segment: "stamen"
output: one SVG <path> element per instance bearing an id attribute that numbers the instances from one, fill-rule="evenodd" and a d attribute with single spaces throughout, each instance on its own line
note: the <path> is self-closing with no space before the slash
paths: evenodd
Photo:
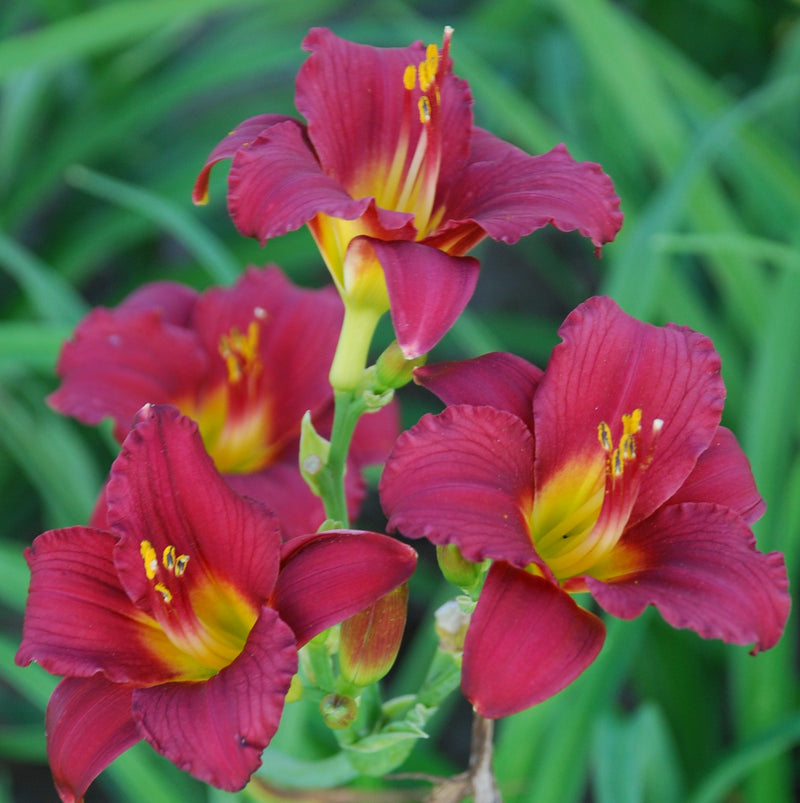
<path id="1" fill-rule="evenodd" d="M 220 336 L 218 351 L 226 363 L 230 384 L 236 384 L 241 381 L 245 374 L 258 366 L 259 323 L 254 319 L 248 326 L 247 333 L 243 335 L 236 327 L 232 327 L 229 334 Z"/>
<path id="2" fill-rule="evenodd" d="M 604 450 L 608 453 L 612 452 L 613 445 L 609 426 L 605 422 L 601 422 L 598 426 L 598 438 Z"/>
<path id="3" fill-rule="evenodd" d="M 403 75 L 403 81 L 405 89 L 410 92 L 414 89 L 416 83 L 417 73 L 417 68 L 413 65 L 407 65 Z"/>
<path id="4" fill-rule="evenodd" d="M 165 603 L 170 603 L 172 600 L 172 594 L 166 586 L 161 583 L 156 583 L 153 588 L 160 593 Z"/>
<path id="5" fill-rule="evenodd" d="M 163 550 L 162 563 L 167 570 L 172 571 L 175 564 L 176 554 L 175 546 L 169 545 Z"/>
<path id="6" fill-rule="evenodd" d="M 147 539 L 140 542 L 140 553 L 143 560 L 146 576 L 148 580 L 152 580 L 155 576 L 158 569 L 158 562 L 155 550 Z"/>
<path id="7" fill-rule="evenodd" d="M 431 118 L 431 108 L 429 99 L 423 95 L 418 102 L 420 120 L 422 124 L 427 124 Z"/>
<path id="8" fill-rule="evenodd" d="M 174 573 L 176 577 L 181 577 L 185 573 L 189 559 L 189 555 L 182 554 L 176 558 L 175 562 Z"/>

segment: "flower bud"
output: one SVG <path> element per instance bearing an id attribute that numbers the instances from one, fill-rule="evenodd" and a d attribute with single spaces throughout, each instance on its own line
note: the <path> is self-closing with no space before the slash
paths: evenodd
<path id="1" fill-rule="evenodd" d="M 301 433 L 299 453 L 299 465 L 301 474 L 315 495 L 320 496 L 319 475 L 327 463 L 330 449 L 330 442 L 318 434 L 311 420 L 311 411 L 306 411 L 301 422 Z"/>
<path id="2" fill-rule="evenodd" d="M 340 629 L 339 660 L 341 674 L 344 679 L 358 686 L 367 686 L 381 679 L 391 668 L 398 653 L 406 621 L 408 594 L 407 584 L 402 584 L 367 608 L 343 622 Z"/>
<path id="3" fill-rule="evenodd" d="M 327 727 L 333 730 L 340 730 L 349 726 L 355 719 L 358 713 L 358 705 L 352 697 L 335 693 L 332 693 L 325 696 L 320 703 L 320 712 Z"/>
<path id="4" fill-rule="evenodd" d="M 470 614 L 463 610 L 458 601 L 454 599 L 445 603 L 435 611 L 435 630 L 439 640 L 439 648 L 445 652 L 457 653 L 462 651 L 466 634 L 470 620 Z"/>
<path id="5" fill-rule="evenodd" d="M 381 388 L 394 389 L 399 388 L 407 384 L 412 380 L 414 369 L 425 364 L 427 357 L 426 353 L 410 361 L 406 358 L 396 340 L 389 345 L 379 357 L 376 363 L 376 382 Z"/>
<path id="6" fill-rule="evenodd" d="M 475 587 L 480 580 L 483 573 L 483 568 L 481 564 L 475 563 L 464 558 L 458 547 L 454 543 L 445 545 L 437 545 L 436 550 L 437 560 L 443 576 L 451 583 L 465 590 L 469 590 Z"/>

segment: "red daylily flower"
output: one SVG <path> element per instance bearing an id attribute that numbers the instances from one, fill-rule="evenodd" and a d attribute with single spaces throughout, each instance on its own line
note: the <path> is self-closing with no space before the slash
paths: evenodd
<path id="1" fill-rule="evenodd" d="M 245 120 L 213 149 L 197 181 L 193 198 L 198 204 L 207 201 L 210 169 L 221 159 L 233 158 L 228 183 L 228 205 L 233 221 L 241 232 L 264 242 L 307 223 L 350 313 L 370 310 L 378 316 L 390 309 L 398 341 L 409 360 L 430 350 L 463 311 L 477 283 L 478 262 L 463 255 L 486 236 L 509 244 L 549 223 L 564 231 L 576 229 L 598 248 L 614 238 L 623 220 L 611 181 L 595 163 L 576 163 L 561 144 L 545 155 L 531 156 L 473 125 L 469 85 L 454 75 L 449 51 L 452 29 L 446 29 L 442 49 L 417 43 L 405 48 L 378 48 L 344 41 L 325 29 L 315 28 L 306 36 L 302 47 L 312 53 L 297 73 L 296 105 L 308 124 L 282 115 L 264 115 Z"/>
<path id="2" fill-rule="evenodd" d="M 107 490 L 109 528 L 74 527 L 40 534 L 26 554 L 32 572 L 22 640 L 16 659 L 21 666 L 36 661 L 53 674 L 66 675 L 52 695 L 46 714 L 48 757 L 62 801 L 80 800 L 93 779 L 121 753 L 142 738 L 177 765 L 203 781 L 230 791 L 243 787 L 260 762 L 260 755 L 277 729 L 290 682 L 297 669 L 297 649 L 322 630 L 362 610 L 408 579 L 416 563 L 413 550 L 381 534 L 352 531 L 330 531 L 282 543 L 276 518 L 259 503 L 239 496 L 222 480 L 206 452 L 195 423 L 170 406 L 145 406 L 112 468 Z"/>
<path id="3" fill-rule="evenodd" d="M 399 439 L 383 473 L 380 490 L 390 529 L 443 544 L 456 544 L 470 561 L 493 559 L 469 627 L 464 648 L 462 689 L 481 714 L 494 719 L 536 704 L 564 688 L 593 661 L 603 644 L 605 629 L 601 619 L 575 604 L 569 592 L 588 591 L 609 614 L 629 620 L 653 604 L 671 625 L 737 644 L 755 643 L 754 652 L 771 647 L 779 639 L 790 607 L 783 555 L 757 552 L 750 526 L 765 509 L 745 457 L 733 434 L 720 425 L 724 394 L 719 358 L 708 339 L 684 327 L 655 327 L 627 316 L 609 298 L 594 298 L 579 306 L 566 320 L 545 373 L 510 354 L 491 354 L 475 360 L 416 369 L 417 379 L 450 405 L 438 416 L 427 416 Z"/>
<path id="4" fill-rule="evenodd" d="M 160 281 L 140 288 L 115 309 L 96 308 L 79 325 L 72 340 L 65 344 L 56 369 L 63 383 L 48 399 L 53 408 L 91 425 L 111 416 L 119 441 L 124 437 L 137 410 L 145 403 L 170 403 L 198 422 L 208 452 L 233 488 L 272 507 L 288 536 L 315 531 L 326 517 L 321 502 L 307 486 L 298 469 L 299 439 L 302 415 L 310 409 L 315 425 L 323 432 L 332 420 L 333 395 L 327 378 L 342 320 L 342 305 L 333 289 L 312 290 L 296 287 L 276 268 L 248 269 L 233 287 L 212 289 L 202 294 L 179 284 Z M 355 517 L 365 490 L 359 467 L 384 460 L 399 429 L 395 406 L 363 418 L 355 434 L 347 487 L 351 514 Z"/>

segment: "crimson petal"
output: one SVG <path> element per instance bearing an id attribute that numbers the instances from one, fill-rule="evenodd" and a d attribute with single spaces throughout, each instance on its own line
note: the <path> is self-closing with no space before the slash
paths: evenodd
<path id="1" fill-rule="evenodd" d="M 206 371 L 206 358 L 193 333 L 167 322 L 159 309 L 141 309 L 135 302 L 130 309 L 95 309 L 79 324 L 72 339 L 65 344 L 60 355 L 56 370 L 63 383 L 48 399 L 48 403 L 63 414 L 74 416 L 84 423 L 95 424 L 107 417 L 114 418 L 116 436 L 121 440 L 129 429 L 134 416 L 143 403 L 150 401 L 161 402 L 178 397 L 196 387 Z"/>
<path id="2" fill-rule="evenodd" d="M 286 543 L 283 548 L 281 569 L 272 603 L 294 632 L 300 647 L 316 634 L 362 610 L 407 580 L 413 572 L 416 564 L 416 552 L 401 542 L 377 533 L 348 530 L 338 530 L 297 538 Z"/>
<path id="3" fill-rule="evenodd" d="M 392 321 L 399 345 L 407 359 L 413 359 L 430 351 L 453 325 L 465 308 L 475 289 L 480 265 L 473 257 L 456 257 L 422 244 L 408 241 L 385 241 L 369 239 L 384 272 L 390 303 Z"/>
<path id="4" fill-rule="evenodd" d="M 49 701 L 46 714 L 46 730 L 48 759 L 59 795 L 64 803 L 74 803 L 81 800 L 92 781 L 117 757 L 142 739 L 131 715 L 132 687 L 113 683 L 100 676 L 89 678 L 66 678 L 57 685 Z"/>
<path id="5" fill-rule="evenodd" d="M 192 196 L 193 202 L 197 204 L 205 204 L 208 200 L 208 189 L 209 177 L 211 170 L 216 163 L 226 158 L 232 158 L 239 149 L 246 146 L 258 137 L 258 135 L 268 128 L 278 123 L 294 119 L 285 115 L 279 114 L 263 114 L 245 120 L 234 129 L 214 147 L 196 181 Z"/>
<path id="6" fill-rule="evenodd" d="M 605 627 L 599 618 L 577 606 L 570 596 L 548 580 L 501 562 L 496 562 L 491 567 L 470 624 L 464 645 L 462 691 L 481 715 L 490 718 L 504 717 L 534 705 L 554 695 L 572 682 L 594 661 L 604 642 Z"/>
<path id="7" fill-rule="evenodd" d="M 46 532 L 36 538 L 25 554 L 32 571 L 21 644 L 16 657 L 17 663 L 25 665 L 35 660 L 53 674 L 88 677 L 102 670 L 115 681 L 148 683 L 161 682 L 174 678 L 175 670 L 163 664 L 148 647 L 156 636 L 121 587 L 112 558 L 116 538 L 108 532 L 81 527 Z"/>
<path id="8" fill-rule="evenodd" d="M 398 135 L 403 128 L 408 103 L 403 81 L 405 68 L 410 64 L 416 66 L 425 59 L 426 49 L 419 41 L 402 48 L 380 48 L 351 42 L 340 38 L 324 28 L 313 28 L 301 45 L 312 54 L 299 69 L 296 85 L 296 106 L 308 122 L 309 136 L 326 172 L 349 188 L 363 178 L 364 167 L 388 169 L 398 145 Z M 467 83 L 448 72 L 440 89 L 444 158 L 439 175 L 439 182 L 445 184 L 461 173 L 467 158 L 472 120 L 470 91 Z M 413 96 L 412 128 L 406 150 L 413 155 L 423 127 L 416 112 L 417 97 Z"/>
<path id="9" fill-rule="evenodd" d="M 486 405 L 512 413 L 523 421 L 533 432 L 533 395 L 543 374 L 542 370 L 516 355 L 504 352 L 493 352 L 469 360 L 444 362 L 423 366 L 414 370 L 414 381 L 432 392 L 446 405 L 465 404 L 478 406 Z"/>
<path id="10" fill-rule="evenodd" d="M 400 436 L 388 461 L 380 483 L 381 500 L 389 521 L 389 531 L 398 530 L 410 537 L 428 539 L 437 544 L 455 543 L 469 561 L 480 562 L 486 558 L 502 559 L 521 567 L 538 560 L 532 545 L 522 506 L 530 499 L 533 464 L 533 437 L 522 421 L 509 413 L 489 408 L 456 405 L 435 416 L 425 415 L 417 425 Z"/>
<path id="11" fill-rule="evenodd" d="M 584 578 L 591 593 L 606 611 L 625 620 L 637 617 L 649 603 L 656 606 L 666 621 L 678 628 L 690 628 L 705 638 L 718 638 L 734 644 L 756 644 L 753 653 L 772 647 L 779 639 L 789 613 L 788 581 L 783 556 L 776 552 L 765 554 L 757 551 L 751 531 L 740 517 L 728 509 L 712 504 L 687 503 L 666 506 L 625 534 L 619 545 L 630 557 L 633 568 L 623 576 L 605 583 L 590 577 Z"/>
<path id="12" fill-rule="evenodd" d="M 491 238 L 511 244 L 533 231 L 550 223 L 562 231 L 577 230 L 592 241 L 597 248 L 614 239 L 624 217 L 619 210 L 619 200 L 611 181 L 598 164 L 574 161 L 563 144 L 544 154 L 533 156 L 479 128 L 473 128 L 469 161 L 446 199 L 446 218 L 455 221 L 475 221 Z"/>
<path id="13" fill-rule="evenodd" d="M 122 452 L 113 465 L 107 489 L 109 527 L 121 537 L 115 552 L 115 563 L 122 584 L 135 604 L 147 611 L 152 610 L 149 601 L 155 592 L 142 567 L 141 542 L 149 541 L 159 555 L 171 544 L 179 554 L 187 555 L 194 570 L 209 576 L 211 582 L 226 580 L 246 599 L 256 606 L 270 595 L 277 573 L 280 536 L 277 520 L 259 504 L 238 496 L 219 475 L 205 449 L 195 423 L 170 406 L 146 405 L 140 412 L 137 423 L 123 443 Z M 236 535 L 237 549 L 230 549 L 227 533 Z"/>
<path id="14" fill-rule="evenodd" d="M 297 669 L 297 655 L 294 635 L 273 609 L 264 607 L 248 638 L 246 645 L 237 659 L 205 682 L 165 684 L 134 690 L 132 709 L 142 735 L 156 750 L 178 766 L 200 780 L 230 791 L 242 789 L 261 762 L 260 756 L 277 729 L 291 680 Z"/>
<path id="15" fill-rule="evenodd" d="M 235 156 L 230 170 L 228 199 L 230 216 L 242 234 L 255 237 L 263 244 L 269 239 L 299 228 L 320 213 L 346 219 L 359 218 L 373 202 L 368 198 L 353 200 L 339 182 L 324 172 L 308 142 L 304 129 L 298 122 L 292 120 L 273 126 L 246 148 L 239 150 Z"/>
<path id="16" fill-rule="evenodd" d="M 631 525 L 651 514 L 678 490 L 710 443 L 719 425 L 725 393 L 720 373 L 720 359 L 709 339 L 699 333 L 672 325 L 660 327 L 638 321 L 625 313 L 608 297 L 594 297 L 575 308 L 558 331 L 564 342 L 555 347 L 533 402 L 537 442 L 536 487 L 541 489 L 548 479 L 570 463 L 584 457 L 590 464 L 603 456 L 597 433 L 600 422 L 608 424 L 615 443 L 622 434 L 622 416 L 641 408 L 642 451 L 654 450 L 630 516 Z M 657 440 L 655 418 L 664 421 Z"/>
<path id="17" fill-rule="evenodd" d="M 733 433 L 724 427 L 719 427 L 709 447 L 700 457 L 693 471 L 675 495 L 668 500 L 670 504 L 685 502 L 712 502 L 729 508 L 742 517 L 748 525 L 756 521 L 764 514 L 766 506 L 757 489 L 748 460 Z"/>

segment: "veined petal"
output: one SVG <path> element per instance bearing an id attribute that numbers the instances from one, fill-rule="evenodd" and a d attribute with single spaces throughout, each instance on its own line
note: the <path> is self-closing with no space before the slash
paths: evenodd
<path id="1" fill-rule="evenodd" d="M 649 515 L 680 488 L 713 438 L 719 424 L 725 393 L 720 373 L 720 359 L 709 339 L 698 333 L 672 325 L 657 327 L 629 317 L 608 297 L 594 297 L 575 308 L 558 331 L 564 341 L 555 347 L 534 400 L 534 416 L 537 441 L 536 491 L 571 464 L 604 462 L 605 455 L 598 437 L 599 424 L 606 423 L 612 443 L 619 443 L 623 430 L 623 417 L 641 409 L 639 460 L 651 458 L 630 516 L 631 524 Z"/>
<path id="2" fill-rule="evenodd" d="M 241 790 L 261 763 L 261 754 L 277 729 L 291 680 L 297 669 L 297 653 L 294 635 L 273 609 L 264 606 L 240 656 L 231 664 L 203 683 L 174 683 L 136 690 L 133 695 L 133 715 L 144 738 L 161 754 L 196 778 L 228 791 Z"/>
<path id="3" fill-rule="evenodd" d="M 276 517 L 285 539 L 315 532 L 326 518 L 324 507 L 320 499 L 314 495 L 298 470 L 298 458 L 297 449 L 290 449 L 284 459 L 270 465 L 268 469 L 257 472 L 224 475 L 225 480 L 238 494 L 255 499 L 268 500 L 270 510 Z M 348 499 L 356 507 L 363 499 L 363 489 L 353 495 L 353 486 L 360 481 L 359 471 L 347 472 L 346 479 L 353 483 L 348 488 Z"/>
<path id="4" fill-rule="evenodd" d="M 734 434 L 725 427 L 719 427 L 708 449 L 701 454 L 693 471 L 674 496 L 670 498 L 669 505 L 685 502 L 706 502 L 718 504 L 729 508 L 743 518 L 748 525 L 758 520 L 764 513 L 766 506 L 756 487 L 749 463 Z"/>
<path id="5" fill-rule="evenodd" d="M 475 289 L 479 271 L 479 261 L 470 257 L 455 257 L 422 244 L 408 241 L 387 242 L 371 239 L 370 243 L 384 272 L 390 303 L 392 321 L 399 345 L 407 359 L 413 359 L 430 351 L 453 325 L 465 308 Z"/>
<path id="6" fill-rule="evenodd" d="M 132 687 L 111 682 L 101 676 L 85 678 L 67 677 L 58 684 L 49 701 L 46 714 L 47 754 L 56 787 L 63 803 L 74 803 L 81 800 L 92 781 L 117 757 L 142 739 L 131 715 Z"/>
<path id="7" fill-rule="evenodd" d="M 217 472 L 202 443 L 196 424 L 171 407 L 148 405 L 141 409 L 137 422 L 123 444 L 122 452 L 113 465 L 107 489 L 109 527 L 120 539 L 115 551 L 115 562 L 121 582 L 136 606 L 170 620 L 176 611 L 165 613 L 161 598 L 172 597 L 176 606 L 190 605 L 186 595 L 201 586 L 226 587 L 255 611 L 271 592 L 277 575 L 280 534 L 277 522 L 261 505 L 236 495 Z M 230 535 L 235 534 L 237 549 L 230 549 Z M 151 551 L 155 564 L 144 554 Z"/>
<path id="8" fill-rule="evenodd" d="M 416 552 L 408 546 L 394 539 L 376 533 L 350 530 L 332 530 L 289 541 L 283 546 L 281 568 L 272 604 L 294 632 L 300 647 L 316 634 L 360 611 L 407 580 L 413 572 L 416 564 Z"/>
<path id="9" fill-rule="evenodd" d="M 509 412 L 519 418 L 533 431 L 533 395 L 543 374 L 541 369 L 514 354 L 503 352 L 493 352 L 469 360 L 442 362 L 418 367 L 414 372 L 414 381 L 434 393 L 445 405 L 466 404 L 476 406 L 486 405 Z"/>
<path id="10" fill-rule="evenodd" d="M 626 620 L 638 616 L 649 603 L 656 607 L 667 622 L 678 628 L 690 628 L 705 638 L 718 638 L 734 644 L 755 644 L 753 653 L 772 647 L 780 637 L 789 613 L 788 581 L 783 556 L 776 552 L 764 554 L 756 550 L 752 533 L 743 520 L 732 511 L 714 504 L 686 503 L 667 505 L 626 533 L 603 571 L 607 582 L 588 577 L 584 578 L 590 591 L 601 606 L 610 613 Z"/>
<path id="11" fill-rule="evenodd" d="M 111 533 L 82 527 L 44 532 L 25 553 L 32 571 L 21 645 L 15 659 L 20 666 L 35 661 L 53 674 L 88 677 L 102 671 L 114 681 L 146 684 L 170 680 L 182 672 L 182 658 L 150 619 L 133 605 L 119 583 L 112 557 L 116 539 Z"/>
<path id="12" fill-rule="evenodd" d="M 473 127 L 469 163 L 450 188 L 446 200 L 446 218 L 459 226 L 472 220 L 494 239 L 513 244 L 521 237 L 550 223 L 562 231 L 577 230 L 592 241 L 597 249 L 614 239 L 624 218 L 619 209 L 619 200 L 611 181 L 598 164 L 574 161 L 563 144 L 544 154 L 533 156 L 479 128 Z"/>
<path id="13" fill-rule="evenodd" d="M 192 197 L 194 204 L 205 204 L 208 200 L 208 189 L 209 177 L 211 170 L 215 164 L 223 159 L 232 158 L 239 149 L 247 146 L 251 143 L 265 130 L 273 125 L 294 119 L 285 115 L 279 114 L 263 114 L 245 120 L 234 129 L 214 147 L 196 181 Z"/>
<path id="14" fill-rule="evenodd" d="M 309 136 L 325 170 L 348 189 L 367 184 L 378 184 L 386 176 L 400 146 L 405 149 L 404 163 L 410 162 L 423 129 L 416 106 L 418 95 L 404 90 L 404 75 L 406 67 L 425 61 L 426 49 L 419 41 L 403 48 L 381 48 L 349 42 L 340 38 L 323 28 L 313 28 L 303 41 L 303 48 L 312 53 L 299 70 L 296 86 L 296 106 L 308 122 Z M 445 184 L 462 169 L 467 157 L 472 120 L 471 98 L 467 84 L 450 73 L 444 76 L 440 97 L 444 141 L 441 147 L 447 155 L 440 166 L 439 181 Z M 408 105 L 413 105 L 413 113 L 409 115 Z M 399 142 L 405 135 L 407 142 Z M 407 131 L 409 118 L 412 124 Z"/>
<path id="15" fill-rule="evenodd" d="M 548 580 L 502 562 L 495 562 L 489 571 L 466 635 L 463 660 L 462 691 L 481 715 L 490 718 L 504 717 L 532 706 L 554 695 L 575 680 L 595 659 L 605 640 L 605 627 L 599 618 L 577 606 L 569 595 Z"/>
<path id="16" fill-rule="evenodd" d="M 486 558 L 502 559 L 521 567 L 538 560 L 531 541 L 523 510 L 532 493 L 533 439 L 530 431 L 521 420 L 509 413 L 490 408 L 456 405 L 435 416 L 425 415 L 417 425 L 400 436 L 388 461 L 380 483 L 381 502 L 389 520 L 389 532 L 397 530 L 412 538 L 427 538 L 436 544 L 455 543 L 467 559 L 477 563 Z"/>
<path id="17" fill-rule="evenodd" d="M 183 328 L 188 326 L 196 303 L 200 294 L 189 286 L 170 281 L 157 281 L 147 283 L 137 288 L 116 307 L 117 311 L 124 310 L 128 312 L 159 310 L 163 322 Z"/>
<path id="18" fill-rule="evenodd" d="M 117 437 L 122 440 L 136 412 L 145 401 L 167 402 L 189 392 L 199 383 L 206 370 L 206 357 L 193 333 L 165 321 L 161 311 L 152 309 L 138 309 L 135 304 L 133 309 L 95 309 L 79 324 L 72 339 L 65 344 L 60 355 L 56 370 L 63 383 L 48 399 L 48 403 L 63 414 L 74 416 L 84 423 L 95 424 L 107 417 L 113 418 Z"/>
<path id="19" fill-rule="evenodd" d="M 234 157 L 229 176 L 228 200 L 231 217 L 242 234 L 255 237 L 263 244 L 269 239 L 299 228 L 320 213 L 348 220 L 359 218 L 372 203 L 370 198 L 352 199 L 339 182 L 324 172 L 313 151 L 300 124 L 291 120 L 271 127 L 246 148 L 238 151 Z"/>

